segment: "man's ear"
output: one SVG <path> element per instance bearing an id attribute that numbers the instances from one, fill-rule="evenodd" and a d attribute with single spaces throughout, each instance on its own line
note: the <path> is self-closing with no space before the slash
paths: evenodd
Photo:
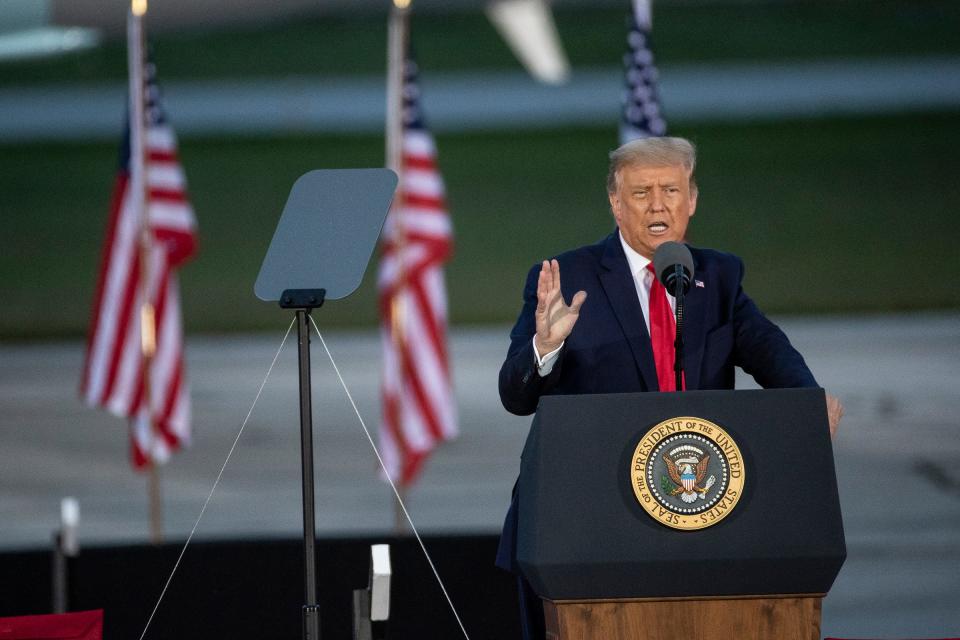
<path id="1" fill-rule="evenodd" d="M 608 199 L 610 204 L 610 208 L 613 215 L 619 225 L 620 219 L 620 201 L 616 193 L 608 193 Z"/>
<path id="2" fill-rule="evenodd" d="M 695 187 L 691 190 L 690 201 L 690 210 L 689 217 L 693 217 L 696 209 L 698 193 L 698 189 Z"/>

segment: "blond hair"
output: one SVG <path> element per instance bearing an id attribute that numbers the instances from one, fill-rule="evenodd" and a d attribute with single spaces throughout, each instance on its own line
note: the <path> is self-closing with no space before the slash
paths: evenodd
<path id="1" fill-rule="evenodd" d="M 619 172 L 626 166 L 645 166 L 656 167 L 683 166 L 689 174 L 689 182 L 691 193 L 695 193 L 697 189 L 694 174 L 696 159 L 696 149 L 689 140 L 677 137 L 648 137 L 631 141 L 610 152 L 609 157 L 610 162 L 607 179 L 607 194 L 615 194 L 619 185 Z"/>

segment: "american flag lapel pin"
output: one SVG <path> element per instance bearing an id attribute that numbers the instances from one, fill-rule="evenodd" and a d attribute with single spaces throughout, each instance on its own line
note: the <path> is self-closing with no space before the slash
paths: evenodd
<path id="1" fill-rule="evenodd" d="M 694 281 L 695 286 L 699 288 L 705 288 L 704 282 L 702 280 L 696 279 Z"/>

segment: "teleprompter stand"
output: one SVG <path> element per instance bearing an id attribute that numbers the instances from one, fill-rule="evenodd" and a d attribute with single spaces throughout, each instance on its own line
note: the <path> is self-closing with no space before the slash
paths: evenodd
<path id="1" fill-rule="evenodd" d="M 303 640 L 320 640 L 320 627 L 315 552 L 315 527 L 310 348 L 310 313 L 328 300 L 341 299 L 353 293 L 359 286 L 382 227 L 397 184 L 396 174 L 386 169 L 313 170 L 300 177 L 294 184 L 255 283 L 254 291 L 261 300 L 278 302 L 283 309 L 295 309 L 298 334 L 298 346 L 304 548 L 305 602 L 303 609 Z"/>

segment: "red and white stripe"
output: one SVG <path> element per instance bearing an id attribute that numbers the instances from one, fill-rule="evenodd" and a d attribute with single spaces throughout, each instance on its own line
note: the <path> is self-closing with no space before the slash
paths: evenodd
<path id="1" fill-rule="evenodd" d="M 141 219 L 132 185 L 140 182 L 123 167 L 117 177 L 99 275 L 80 394 L 88 405 L 105 408 L 117 416 L 130 418 L 133 464 L 138 467 L 166 461 L 172 451 L 189 442 L 191 409 L 184 364 L 184 350 L 179 291 L 175 269 L 196 251 L 196 222 L 192 206 L 187 199 L 185 177 L 179 161 L 175 134 L 164 122 L 149 124 L 145 132 L 145 168 L 147 216 L 151 240 L 146 259 L 146 278 L 141 272 Z M 150 397 L 148 402 L 141 344 L 141 309 L 146 298 L 154 305 L 156 328 L 156 350 L 149 364 Z"/>
<path id="2" fill-rule="evenodd" d="M 407 128 L 403 132 L 399 187 L 384 229 L 378 287 L 384 357 L 383 388 L 383 423 L 380 435 L 381 452 L 388 472 L 395 482 L 405 486 L 413 481 L 427 456 L 437 444 L 457 436 L 457 417 L 447 349 L 447 304 L 443 265 L 452 253 L 452 226 L 446 207 L 444 185 L 436 164 L 436 149 L 432 136 L 424 130 Z"/>

